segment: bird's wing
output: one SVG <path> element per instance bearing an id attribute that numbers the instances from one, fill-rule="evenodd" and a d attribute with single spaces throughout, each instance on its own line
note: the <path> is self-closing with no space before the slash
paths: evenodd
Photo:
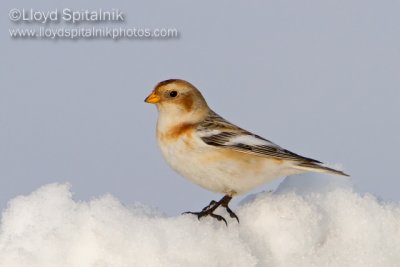
<path id="1" fill-rule="evenodd" d="M 211 110 L 208 116 L 202 123 L 200 123 L 197 128 L 197 134 L 206 144 L 217 147 L 222 148 L 230 149 L 246 153 L 264 157 L 271 157 L 277 159 L 289 160 L 301 163 L 314 163 L 318 164 L 322 162 L 313 159 L 304 157 L 284 149 L 270 141 L 243 129 L 227 121 Z"/>

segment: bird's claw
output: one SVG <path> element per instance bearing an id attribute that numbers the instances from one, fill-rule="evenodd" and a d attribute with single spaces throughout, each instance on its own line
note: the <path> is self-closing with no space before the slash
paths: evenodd
<path id="1" fill-rule="evenodd" d="M 202 217 L 211 216 L 213 218 L 217 219 L 219 221 L 223 221 L 227 226 L 227 222 L 225 218 L 220 215 L 215 214 L 211 212 L 204 211 L 198 212 L 192 212 L 188 211 L 188 212 L 181 213 L 184 215 L 185 214 L 191 214 L 197 216 L 197 217 L 199 221 Z"/>
<path id="2" fill-rule="evenodd" d="M 240 222 L 238 217 L 227 205 L 226 209 L 231 218 L 232 218 L 236 219 L 239 224 Z"/>
<path id="3" fill-rule="evenodd" d="M 226 225 L 227 227 L 228 225 L 226 219 L 220 215 L 215 214 L 211 213 L 209 215 L 213 218 L 217 219 L 219 221 L 223 221 Z"/>
<path id="4" fill-rule="evenodd" d="M 232 218 L 236 219 L 239 224 L 239 219 L 237 215 L 229 208 L 228 204 L 231 199 L 231 197 L 227 195 L 226 195 L 218 202 L 212 200 L 209 205 L 202 209 L 202 211 L 198 212 L 185 212 L 181 214 L 192 214 L 197 216 L 199 220 L 203 217 L 207 216 L 211 216 L 211 217 L 216 219 L 219 221 L 223 221 L 227 226 L 227 222 L 225 218 L 220 215 L 214 214 L 213 212 L 220 206 L 224 207 L 230 216 Z"/>

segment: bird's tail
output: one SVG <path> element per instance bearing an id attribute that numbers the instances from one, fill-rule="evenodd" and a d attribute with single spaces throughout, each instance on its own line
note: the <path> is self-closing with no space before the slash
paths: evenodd
<path id="1" fill-rule="evenodd" d="M 316 172 L 327 173 L 344 176 L 350 176 L 342 171 L 327 167 L 322 165 L 318 163 L 310 162 L 302 162 L 293 167 L 300 170 L 303 170 L 309 172 Z"/>

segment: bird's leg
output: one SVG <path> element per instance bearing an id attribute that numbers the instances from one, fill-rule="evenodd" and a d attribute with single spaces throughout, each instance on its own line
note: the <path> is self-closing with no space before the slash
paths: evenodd
<path id="1" fill-rule="evenodd" d="M 203 208 L 202 211 L 206 211 L 207 210 L 213 206 L 217 203 L 215 200 L 212 200 L 209 205 Z"/>
<path id="2" fill-rule="evenodd" d="M 201 212 L 186 212 L 182 214 L 192 214 L 197 215 L 198 219 L 199 219 L 206 216 L 210 216 L 220 221 L 224 221 L 226 225 L 227 224 L 226 220 L 222 216 L 212 213 L 220 206 L 221 206 L 225 208 L 230 216 L 230 217 L 235 218 L 239 223 L 239 219 L 235 213 L 229 208 L 228 204 L 232 198 L 231 196 L 227 195 L 225 195 L 221 200 L 217 202 L 213 200 L 214 201 L 211 201 L 209 205 L 204 208 L 203 208 Z"/>
<path id="3" fill-rule="evenodd" d="M 198 212 L 185 212 L 182 214 L 192 214 L 197 216 L 200 221 L 200 218 L 207 216 L 210 216 L 218 220 L 219 221 L 224 221 L 227 226 L 227 221 L 222 216 L 212 213 L 221 205 L 220 201 L 218 202 L 212 200 L 209 205 L 202 209 L 202 211 Z"/>
<path id="4" fill-rule="evenodd" d="M 232 198 L 231 196 L 227 195 L 226 195 L 219 201 L 221 202 L 221 206 L 224 207 L 230 216 L 231 218 L 235 218 L 239 224 L 239 219 L 237 215 L 230 209 L 228 205 Z"/>

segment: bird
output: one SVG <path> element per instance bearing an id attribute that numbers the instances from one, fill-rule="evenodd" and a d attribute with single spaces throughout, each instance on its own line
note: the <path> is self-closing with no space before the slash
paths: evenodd
<path id="1" fill-rule="evenodd" d="M 226 120 L 211 109 L 200 91 L 190 82 L 180 79 L 170 79 L 159 82 L 144 101 L 156 105 L 158 112 L 158 117 L 156 127 L 156 137 L 163 156 L 167 163 L 178 173 L 198 185 L 210 191 L 223 194 L 222 198 L 218 201 L 213 201 L 199 212 L 185 212 L 184 214 L 195 214 L 199 219 L 208 216 L 227 223 L 226 219 L 215 212 L 218 207 L 224 207 L 230 217 L 239 221 L 239 217 L 230 209 L 228 204 L 233 197 L 244 194 L 261 185 L 280 177 L 309 172 L 327 173 L 337 175 L 350 176 L 342 171 L 325 166 L 322 162 L 292 152 L 258 135 L 244 129 Z"/>

